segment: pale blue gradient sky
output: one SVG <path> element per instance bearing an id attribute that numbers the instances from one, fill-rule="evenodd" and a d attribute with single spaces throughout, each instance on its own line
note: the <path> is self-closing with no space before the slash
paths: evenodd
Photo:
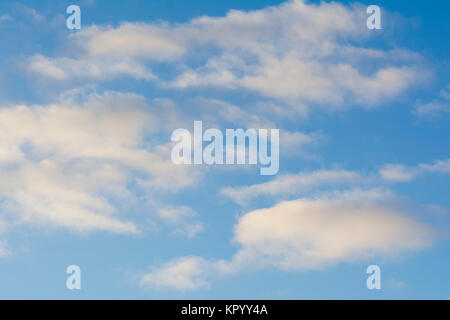
<path id="1" fill-rule="evenodd" d="M 311 32 L 317 29 L 295 30 L 298 17 L 280 14 L 280 20 L 261 13 L 261 24 L 270 30 L 252 29 L 244 12 L 285 5 L 283 1 L 258 0 L 238 1 L 113 1 L 79 1 L 82 12 L 82 30 L 76 32 L 65 29 L 65 9 L 72 1 L 1 1 L 0 7 L 0 112 L 23 104 L 30 114 L 0 113 L 0 120 L 14 124 L 18 130 L 0 128 L 0 151 L 9 141 L 23 151 L 26 161 L 37 166 L 33 174 L 17 176 L 17 169 L 28 168 L 24 163 L 14 158 L 10 148 L 0 160 L 0 223 L 0 240 L 5 254 L 0 257 L 0 298 L 125 299 L 185 298 L 194 299 L 447 299 L 450 295 L 450 241 L 450 199 L 448 192 L 450 185 L 450 101 L 447 97 L 450 83 L 448 1 L 376 1 L 382 8 L 383 30 L 368 32 L 364 22 L 334 36 Z M 271 208 L 283 200 L 310 199 L 321 203 L 336 198 L 345 204 L 344 192 L 364 202 L 368 192 L 376 193 L 375 203 L 404 212 L 406 217 L 433 231 L 426 246 L 408 249 L 415 238 L 402 237 L 398 248 L 386 238 L 381 249 L 368 257 L 350 254 L 321 260 L 311 268 L 307 257 L 289 257 L 302 265 L 284 269 L 272 260 L 265 266 L 257 259 L 244 266 L 232 261 L 243 245 L 234 239 L 239 219 L 258 209 Z M 243 206 L 220 192 L 225 187 L 240 187 L 269 182 L 279 177 L 260 177 L 258 168 L 189 168 L 167 174 L 160 170 L 131 164 L 140 151 L 158 155 L 171 166 L 164 149 L 170 141 L 170 132 L 181 126 L 192 130 L 193 120 L 203 120 L 206 127 L 235 128 L 269 124 L 294 136 L 281 142 L 280 176 L 345 171 L 358 176 L 349 181 L 342 179 L 300 183 L 301 176 L 292 177 L 293 186 L 251 200 Z M 198 71 L 198 77 L 217 70 L 204 66 L 212 56 L 220 67 L 235 73 L 236 77 L 251 76 L 260 63 L 276 72 L 280 65 L 268 63 L 288 52 L 299 61 L 318 64 L 323 77 L 310 87 L 311 79 L 293 83 L 309 69 L 301 69 L 294 78 L 285 71 L 287 83 L 270 82 L 262 89 L 237 80 L 225 83 L 209 78 L 201 85 L 176 86 L 173 82 L 185 72 Z M 137 47 L 135 55 L 124 49 L 128 45 L 111 45 L 120 34 L 115 34 L 104 43 L 91 35 L 81 38 L 87 30 L 116 30 L 125 23 L 144 28 L 143 38 L 149 34 L 148 26 L 155 26 L 174 48 Z M 59 189 L 45 189 L 47 179 L 59 182 L 65 191 L 75 190 L 102 202 L 100 214 L 137 227 L 135 233 L 94 221 L 89 229 L 83 225 L 80 210 L 92 205 L 91 199 L 74 203 L 75 224 L 69 223 L 66 201 L 57 202 Z M 62 135 L 77 133 L 76 121 L 57 116 L 45 118 L 45 109 L 55 104 L 57 109 L 69 106 L 83 113 L 93 105 L 102 105 L 88 116 L 105 118 L 105 131 L 82 119 L 79 133 L 88 135 L 67 146 L 56 138 L 55 130 L 45 136 L 41 126 L 53 125 Z M 122 137 L 130 159 L 97 158 L 91 163 L 87 157 L 79 153 L 85 144 L 97 148 L 93 140 L 103 133 L 113 148 Z M 195 271 L 182 269 L 199 287 L 165 285 L 164 270 L 169 262 L 183 257 L 195 257 L 201 262 L 192 266 Z M 232 9 L 242 11 L 244 22 L 195 30 L 190 19 L 205 16 L 217 22 Z M 162 207 L 189 206 L 195 213 L 176 222 L 165 221 L 157 213 Z M 70 291 L 65 288 L 66 266 L 78 264 L 82 271 L 82 291 Z M 382 272 L 382 291 L 369 291 L 366 287 L 366 267 L 371 264 L 380 265 Z M 326 79 L 338 64 L 353 65 L 362 77 L 346 87 L 347 74 L 336 72 L 329 88 Z M 93 172 L 64 167 L 58 179 L 39 162 L 47 160 L 92 167 Z M 385 68 L 410 71 L 389 83 L 390 76 L 377 84 L 374 71 Z M 351 6 L 349 1 L 337 1 L 345 11 L 365 16 L 364 5 Z M 391 163 L 409 178 L 396 178 L 380 169 Z M 119 62 L 135 64 L 136 68 L 124 74 L 110 71 Z M 288 41 L 272 29 L 284 25 L 285 29 L 300 36 Z M 53 61 L 66 74 L 64 78 L 53 77 L 48 72 Z M 109 44 L 113 47 L 98 55 L 87 46 L 93 38 L 92 46 Z M 231 264 L 232 272 L 216 271 L 219 259 Z M 199 225 L 203 231 L 189 238 L 185 227 Z M 42 70 L 31 64 L 37 56 L 47 60 Z M 326 39 L 340 55 L 324 53 Z M 84 63 L 104 67 L 94 76 Z M 153 282 L 139 285 L 144 274 L 153 274 Z M 383 58 L 375 58 L 361 49 L 376 49 Z M 144 79 L 138 75 L 150 70 L 157 79 Z M 307 34 L 312 37 L 313 47 L 299 39 Z M 143 112 L 149 119 L 136 115 L 127 117 L 130 111 Z M 342 53 L 345 46 L 353 46 L 357 52 Z M 27 138 L 11 140 L 16 131 Z M 108 205 L 116 209 L 110 217 L 106 213 Z M 330 243 L 340 243 L 340 239 L 323 237 Z M 392 222 L 399 231 L 410 227 Z M 81 61 L 78 67 L 64 69 L 75 61 Z M 384 216 L 380 226 L 387 226 L 391 222 Z M 160 178 L 157 182 L 147 177 L 147 172 Z M 115 167 L 117 161 L 128 169 L 124 171 Z M 330 219 L 336 212 L 332 209 L 324 214 Z M 366 87 L 359 87 L 361 79 L 368 79 Z M 254 48 L 255 39 L 260 39 L 262 47 Z M 73 60 L 58 65 L 58 58 Z M 94 173 L 109 168 L 97 179 Z M 55 150 L 44 149 L 50 141 Z M 279 240 L 282 245 L 289 245 L 289 240 Z M 404 87 L 395 87 L 404 80 Z M 308 7 L 318 3 L 310 0 Z M 299 226 L 310 222 L 298 221 Z"/>

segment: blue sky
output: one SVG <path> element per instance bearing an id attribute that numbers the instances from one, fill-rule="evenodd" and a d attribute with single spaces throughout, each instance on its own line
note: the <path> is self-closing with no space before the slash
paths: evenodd
<path id="1" fill-rule="evenodd" d="M 382 30 L 367 30 L 365 7 L 376 3 L 299 1 L 85 1 L 78 2 L 82 13 L 82 30 L 70 31 L 65 28 L 67 1 L 1 1 L 0 11 L 0 298 L 132 299 L 450 299 L 449 254 L 450 200 L 448 196 L 450 168 L 450 86 L 448 1 L 376 1 L 382 9 Z M 170 161 L 171 132 L 179 127 L 193 131 L 193 120 L 202 120 L 205 128 L 280 128 L 280 170 L 276 176 L 260 176 L 258 166 L 175 166 Z M 382 290 L 366 289 L 366 267 L 372 264 L 381 266 Z M 66 267 L 74 264 L 81 267 L 82 290 L 66 289 Z"/>

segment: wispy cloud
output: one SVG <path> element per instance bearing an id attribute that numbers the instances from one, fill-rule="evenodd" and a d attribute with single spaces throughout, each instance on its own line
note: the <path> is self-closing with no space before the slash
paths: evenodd
<path id="1" fill-rule="evenodd" d="M 149 288 L 166 289 L 189 290 L 196 290 L 209 287 L 209 283 L 205 278 L 214 268 L 214 263 L 211 263 L 204 259 L 199 257 L 184 257 L 169 262 L 155 268 L 149 273 L 142 275 L 139 282 L 140 286 Z"/>
<path id="2" fill-rule="evenodd" d="M 166 206 L 158 209 L 157 213 L 162 221 L 171 226 L 174 227 L 173 232 L 174 234 L 188 237 L 189 238 L 194 238 L 198 234 L 204 231 L 204 224 L 198 221 L 195 221 L 199 216 L 197 212 L 191 208 L 186 206 Z"/>
<path id="3" fill-rule="evenodd" d="M 250 200 L 260 197 L 270 198 L 274 199 L 290 197 L 307 193 L 312 190 L 320 191 L 322 187 L 326 187 L 328 190 L 339 187 L 354 187 L 360 185 L 384 185 L 388 182 L 407 182 L 411 181 L 417 177 L 426 174 L 443 174 L 450 173 L 450 160 L 437 160 L 430 164 L 420 164 L 410 167 L 400 164 L 384 164 L 378 171 L 378 177 L 375 172 L 371 173 L 357 173 L 359 172 L 340 169 L 328 170 L 320 170 L 309 172 L 301 172 L 297 174 L 288 174 L 280 175 L 270 181 L 262 183 L 245 186 L 231 187 L 225 187 L 220 190 L 221 194 L 242 205 L 248 204 Z"/>
<path id="4" fill-rule="evenodd" d="M 51 59 L 40 55 L 36 55 L 27 60 L 27 67 L 32 71 L 56 80 L 73 80 L 78 78 L 85 79 L 90 79 L 100 81 L 104 81 L 122 75 L 131 75 L 138 79 L 152 80 L 156 78 L 151 71 L 147 70 L 145 66 L 135 61 L 118 60 L 110 59 L 91 60 L 87 59 L 80 60 L 64 57 Z"/>
<path id="5" fill-rule="evenodd" d="M 384 180 L 394 182 L 406 182 L 410 181 L 419 176 L 429 173 L 442 173 L 440 174 L 450 173 L 450 159 L 446 160 L 437 160 L 430 164 L 420 164 L 416 166 L 409 167 L 399 164 L 386 164 L 378 171 Z"/>
<path id="6" fill-rule="evenodd" d="M 12 21 L 12 17 L 10 15 L 6 14 L 2 14 L 1 16 L 0 14 L 0 22 L 3 22 Z"/>
<path id="7" fill-rule="evenodd" d="M 308 191 L 326 185 L 330 186 L 356 184 L 361 183 L 365 178 L 358 173 L 344 170 L 324 170 L 307 173 L 291 174 L 277 176 L 274 180 L 260 184 L 238 187 L 226 187 L 221 190 L 221 194 L 226 196 L 238 203 L 244 204 L 254 198 L 261 196 L 271 197 L 293 195 Z"/>
<path id="8" fill-rule="evenodd" d="M 450 84 L 448 86 L 441 90 L 439 97 L 431 102 L 424 104 L 422 104 L 416 107 L 414 113 L 415 111 L 416 116 L 422 119 L 433 120 L 439 118 L 445 114 L 450 113 Z"/>

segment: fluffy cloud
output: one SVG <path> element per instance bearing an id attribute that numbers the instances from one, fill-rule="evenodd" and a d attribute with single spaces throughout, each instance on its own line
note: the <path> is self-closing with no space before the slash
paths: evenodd
<path id="1" fill-rule="evenodd" d="M 45 106 L 33 106 L 19 105 L 0 109 L 0 173 L 2 177 L 0 184 L 1 209 L 11 214 L 16 222 L 63 227 L 81 232 L 96 230 L 103 230 L 119 233 L 138 233 L 137 225 L 121 217 L 117 209 L 123 202 L 132 203 L 133 193 L 130 185 L 140 188 L 147 194 L 176 191 L 193 183 L 196 171 L 188 173 L 185 168 L 173 165 L 164 147 L 151 142 L 152 133 L 159 129 L 161 121 L 156 118 L 142 97 L 132 94 L 108 92 L 102 95 L 90 94 L 81 98 L 82 102 L 77 102 L 77 97 L 66 97 L 60 102 Z"/>
<path id="2" fill-rule="evenodd" d="M 412 219 L 404 212 L 395 208 L 369 201 L 351 200 L 347 197 L 343 199 L 320 199 L 316 200 L 302 199 L 280 203 L 271 208 L 252 211 L 241 217 L 235 228 L 235 241 L 242 247 L 235 258 L 236 262 L 247 264 L 249 260 L 253 264 L 275 266 L 286 270 L 309 269 L 315 269 L 343 262 L 354 262 L 382 256 L 390 256 L 400 252 L 420 249 L 430 245 L 432 240 L 432 230 L 425 225 Z"/>
<path id="3" fill-rule="evenodd" d="M 187 257 L 174 260 L 157 268 L 141 277 L 141 283 L 154 288 L 189 289 L 193 290 L 207 287 L 213 277 L 228 275 L 250 268 L 277 268 L 288 271 L 321 269 L 342 263 L 349 263 L 396 256 L 400 253 L 422 249 L 431 245 L 435 235 L 432 228 L 413 218 L 405 211 L 390 203 L 390 198 L 386 193 L 375 190 L 356 190 L 337 194 L 332 197 L 325 197 L 313 199 L 303 198 L 291 201 L 280 202 L 273 207 L 251 211 L 241 216 L 234 228 L 234 236 L 233 241 L 239 248 L 235 255 L 229 260 L 208 261 L 200 257 Z"/>
<path id="4" fill-rule="evenodd" d="M 394 97 L 413 84 L 419 71 L 411 67 L 393 67 L 381 69 L 369 76 L 362 74 L 357 67 L 347 64 L 340 64 L 322 63 L 310 60 L 304 61 L 294 54 L 280 58 L 266 58 L 263 64 L 251 68 L 250 72 L 239 78 L 234 75 L 228 70 L 225 62 L 219 61 L 214 64 L 214 68 L 194 71 L 184 74 L 172 84 L 180 88 L 192 86 L 224 86 L 232 88 L 242 88 L 255 91 L 266 97 L 278 99 L 287 103 L 294 105 L 300 102 L 324 104 L 335 108 L 344 106 L 348 104 L 357 104 L 368 107 Z M 230 65 L 230 69 L 236 67 Z"/>
<path id="5" fill-rule="evenodd" d="M 340 108 L 355 104 L 367 107 L 379 104 L 400 94 L 417 82 L 426 72 L 417 68 L 417 55 L 406 50 L 386 51 L 367 48 L 365 41 L 371 37 L 365 26 L 365 8 L 361 6 L 347 6 L 336 3 L 309 4 L 300 0 L 287 2 L 278 6 L 247 12 L 233 10 L 223 17 L 200 17 L 183 24 L 167 24 L 123 23 L 117 27 L 107 26 L 90 26 L 71 36 L 71 44 L 77 48 L 75 57 L 53 57 L 34 56 L 28 62 L 28 68 L 41 75 L 57 79 L 76 77 L 105 80 L 121 75 L 128 75 L 141 79 L 154 80 L 159 76 L 161 85 L 181 89 L 193 87 L 222 87 L 228 89 L 241 89 L 253 91 L 264 97 L 281 101 L 299 112 L 306 112 L 305 104 L 317 104 L 333 108 Z M 174 67 L 174 76 L 167 79 L 167 75 L 152 74 L 149 67 L 161 62 Z"/>

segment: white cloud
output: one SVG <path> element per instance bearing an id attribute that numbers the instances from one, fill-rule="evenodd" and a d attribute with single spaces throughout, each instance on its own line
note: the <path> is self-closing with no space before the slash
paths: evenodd
<path id="1" fill-rule="evenodd" d="M 432 102 L 416 107 L 415 112 L 418 117 L 426 119 L 434 119 L 438 118 L 441 114 L 446 113 L 450 113 L 450 104 L 448 103 L 438 102 L 434 101 L 436 102 Z"/>
<path id="2" fill-rule="evenodd" d="M 143 275 L 140 279 L 139 284 L 143 287 L 162 289 L 191 290 L 195 290 L 209 287 L 209 283 L 205 278 L 213 265 L 208 261 L 199 257 L 184 257 L 182 258 L 173 260 L 153 270 L 149 273 Z"/>
<path id="3" fill-rule="evenodd" d="M 132 94 L 108 92 L 102 95 L 91 94 L 77 102 L 75 97 L 66 97 L 60 102 L 45 106 L 32 106 L 20 105 L 0 109 L 0 125 L 2 129 L 0 136 L 0 196 L 3 200 L 2 210 L 12 213 L 16 222 L 37 224 L 43 226 L 62 227 L 81 232 L 100 230 L 121 233 L 138 233 L 136 225 L 123 217 L 123 213 L 116 210 L 121 203 L 132 203 L 133 191 L 128 188 L 131 181 L 146 194 L 150 195 L 158 193 L 173 192 L 192 184 L 197 173 L 181 166 L 174 166 L 164 148 L 159 148 L 151 139 L 152 133 L 159 129 L 163 122 L 154 115 L 143 97 Z"/>
<path id="4" fill-rule="evenodd" d="M 78 78 L 86 78 L 100 81 L 104 81 L 120 75 L 129 75 L 139 79 L 152 80 L 156 78 L 151 71 L 147 70 L 145 66 L 138 62 L 130 60 L 100 59 L 82 59 L 82 60 L 67 58 L 64 57 L 51 59 L 40 55 L 35 55 L 29 59 L 27 63 L 30 70 L 50 78 L 57 80 L 72 80 Z"/>
<path id="5" fill-rule="evenodd" d="M 410 181 L 414 178 L 416 174 L 415 170 L 410 170 L 404 166 L 403 165 L 393 164 L 388 164 L 384 166 L 379 171 L 383 179 L 389 181 L 394 181 L 405 182 Z"/>
<path id="6" fill-rule="evenodd" d="M 0 22 L 2 22 L 11 21 L 12 19 L 13 18 L 9 15 L 7 14 L 3 14 L 1 15 L 0 16 Z"/>
<path id="7" fill-rule="evenodd" d="M 10 255 L 11 253 L 5 240 L 0 239 L 0 257 L 2 257 Z M 6 232 L 8 228 L 8 224 L 5 221 L 1 220 L 0 221 L 0 235 L 4 235 Z"/>
<path id="8" fill-rule="evenodd" d="M 179 235 L 184 236 L 190 239 L 194 238 L 194 237 L 203 232 L 204 232 L 205 228 L 204 224 L 200 222 L 195 222 L 197 223 L 189 223 L 178 227 L 172 232 L 176 235 Z"/>
<path id="9" fill-rule="evenodd" d="M 423 164 L 419 165 L 420 170 L 425 171 L 423 172 L 440 173 L 450 173 L 450 159 L 446 159 L 448 160 L 437 160 L 432 164 Z"/>
<path id="10" fill-rule="evenodd" d="M 198 97 L 188 100 L 188 111 L 184 118 L 190 118 L 191 122 L 198 119 L 200 115 L 205 127 L 214 128 L 230 128 L 230 125 L 245 129 L 250 128 L 277 128 L 277 121 L 280 117 L 274 116 L 272 112 L 278 107 L 273 105 L 267 104 L 263 106 L 259 103 L 245 106 L 245 108 L 217 99 L 210 99 L 202 97 Z M 282 156 L 291 157 L 301 156 L 303 158 L 315 158 L 316 156 L 310 152 L 310 148 L 316 146 L 325 139 L 324 135 L 319 132 L 306 133 L 297 131 L 280 130 L 280 152 Z M 269 109 L 270 116 L 265 114 Z"/>
<path id="11" fill-rule="evenodd" d="M 450 100 L 450 85 L 447 85 L 446 87 L 442 89 L 440 93 L 440 97 L 446 100 Z"/>
<path id="12" fill-rule="evenodd" d="M 298 0 L 284 3 L 278 6 L 248 12 L 232 10 L 224 17 L 200 17 L 183 24 L 167 24 L 123 23 L 117 27 L 107 26 L 90 26 L 71 36 L 70 43 L 77 48 L 75 56 L 49 58 L 35 55 L 28 62 L 28 67 L 37 74 L 56 79 L 83 77 L 103 81 L 122 75 L 129 75 L 140 79 L 155 80 L 158 76 L 160 85 L 181 89 L 200 86 L 250 90 L 263 97 L 281 101 L 299 112 L 306 113 L 305 104 L 318 104 L 328 108 L 340 108 L 357 105 L 367 108 L 396 97 L 425 77 L 427 72 L 418 67 L 418 54 L 399 49 L 395 51 L 366 48 L 365 41 L 370 35 L 365 28 L 365 9 L 361 6 L 347 6 L 336 3 L 311 4 Z M 154 75 L 147 66 L 160 62 L 169 63 L 175 70 L 173 77 Z"/>
<path id="13" fill-rule="evenodd" d="M 38 13 L 34 8 L 28 7 L 25 5 L 19 4 L 18 7 L 22 12 L 31 17 L 38 22 L 42 22 L 45 21 L 45 17 Z"/>
<path id="14" fill-rule="evenodd" d="M 407 65 L 399 66 L 385 64 L 370 74 L 362 72 L 364 63 L 378 64 L 380 59 L 386 59 L 384 52 L 343 44 L 347 41 L 362 40 L 364 20 L 361 14 L 363 8 L 354 8 L 335 3 L 307 4 L 300 1 L 291 1 L 278 6 L 250 12 L 232 11 L 224 18 L 213 18 L 205 17 L 193 20 L 190 25 L 185 27 L 198 42 L 210 43 L 222 49 L 222 54 L 210 57 L 203 66 L 187 71 L 171 84 L 178 88 L 186 88 L 192 86 L 219 86 L 229 88 L 242 88 L 256 91 L 264 96 L 295 104 L 302 101 L 329 104 L 333 106 L 343 106 L 354 101 L 369 106 L 394 97 L 413 84 L 418 73 L 415 68 Z M 362 63 L 358 65 L 350 62 L 356 56 Z M 412 54 L 403 54 L 410 59 Z"/>
<path id="15" fill-rule="evenodd" d="M 305 133 L 297 131 L 289 132 L 291 131 L 283 130 L 280 133 L 280 155 L 288 157 L 295 157 L 300 156 L 304 158 L 315 158 L 315 155 L 309 151 L 311 146 L 312 147 L 316 146 L 325 139 L 324 135 L 320 133 L 316 132 L 312 133 Z"/>
<path id="16" fill-rule="evenodd" d="M 337 193 L 333 196 L 313 199 L 305 198 L 278 203 L 273 207 L 251 211 L 241 216 L 234 228 L 233 242 L 240 247 L 231 260 L 219 260 L 211 261 L 198 257 L 186 257 L 173 260 L 142 276 L 140 283 L 148 287 L 155 288 L 185 289 L 194 290 L 208 287 L 214 277 L 234 274 L 249 268 L 278 268 L 286 271 L 313 270 L 321 269 L 343 263 L 351 263 L 378 259 L 398 257 L 401 253 L 422 249 L 431 245 L 435 236 L 434 230 L 427 225 L 413 218 L 406 212 L 389 203 L 391 199 L 386 193 L 375 190 L 356 190 L 342 193 Z"/>
<path id="17" fill-rule="evenodd" d="M 165 207 L 158 209 L 158 213 L 161 219 L 167 222 L 172 223 L 179 223 L 183 221 L 187 218 L 197 217 L 197 213 L 191 208 L 186 206 L 173 207 L 175 206 L 171 206 L 169 207 Z"/>
<path id="18" fill-rule="evenodd" d="M 221 190 L 221 193 L 238 203 L 243 204 L 252 199 L 261 196 L 281 196 L 297 194 L 300 192 L 308 191 L 314 188 L 326 185 L 344 185 L 352 183 L 358 183 L 363 181 L 364 177 L 354 172 L 343 170 L 324 170 L 305 173 L 282 175 L 277 176 L 275 179 L 265 183 L 248 186 L 238 187 L 226 187 Z"/>
<path id="19" fill-rule="evenodd" d="M 417 106 L 414 111 L 415 115 L 420 118 L 430 120 L 438 119 L 444 114 L 450 113 L 450 84 L 441 90 L 438 98 L 435 99 L 431 102 Z"/>
<path id="20" fill-rule="evenodd" d="M 408 287 L 408 284 L 406 282 L 397 280 L 393 278 L 388 278 L 390 279 L 387 279 L 388 286 L 395 290 L 397 290 L 404 289 Z"/>
<path id="21" fill-rule="evenodd" d="M 343 199 L 338 198 L 313 200 L 307 199 L 301 199 L 279 203 L 272 208 L 256 210 L 248 213 L 241 217 L 235 228 L 235 240 L 241 247 L 234 260 L 239 263 L 274 266 L 287 270 L 308 269 L 320 269 L 330 265 L 346 262 L 364 261 L 369 258 L 391 256 L 406 251 L 421 249 L 431 244 L 433 232 L 429 227 L 411 218 L 401 210 L 371 201 L 361 201 L 357 197 L 351 200 L 347 196 Z"/>
<path id="22" fill-rule="evenodd" d="M 7 247 L 7 245 L 4 241 L 0 241 L 0 257 L 2 257 L 10 255 L 11 253 Z"/>
<path id="23" fill-rule="evenodd" d="M 258 110 L 253 110 L 247 105 L 245 109 L 241 107 L 216 99 L 209 99 L 202 97 L 197 97 L 191 101 L 192 106 L 188 112 L 192 113 L 193 109 L 198 110 L 201 114 L 203 121 L 211 127 L 222 127 L 224 123 L 238 126 L 244 128 L 274 128 L 275 126 L 274 122 L 266 117 L 262 116 Z"/>
<path id="24" fill-rule="evenodd" d="M 204 227 L 203 223 L 192 221 L 198 217 L 198 213 L 190 207 L 184 206 L 167 206 L 161 208 L 157 210 L 159 216 L 165 223 L 174 227 L 173 234 L 184 236 L 188 238 L 194 238 L 198 234 L 204 231 Z"/>
<path id="25" fill-rule="evenodd" d="M 246 186 L 229 187 L 225 187 L 221 189 L 220 193 L 225 196 L 242 205 L 247 204 L 250 200 L 263 196 L 274 198 L 282 198 L 287 196 L 298 195 L 305 192 L 322 187 L 330 187 L 355 185 L 368 183 L 372 184 L 390 182 L 407 182 L 411 181 L 417 177 L 429 173 L 450 173 L 450 159 L 448 160 L 437 160 L 432 164 L 420 164 L 416 166 L 407 166 L 399 164 L 386 164 L 381 167 L 378 172 L 382 180 L 376 179 L 374 174 L 367 174 L 364 175 L 354 171 L 342 170 L 337 169 L 333 170 L 321 170 L 309 172 L 303 172 L 296 174 L 291 174 L 279 175 L 272 180 L 263 183 Z"/>
<path id="26" fill-rule="evenodd" d="M 445 160 L 435 160 L 433 164 L 420 164 L 416 166 L 408 167 L 403 165 L 397 164 L 386 164 L 378 171 L 383 179 L 390 182 L 406 182 L 410 181 L 419 176 L 429 173 L 450 173 L 450 159 Z"/>
<path id="27" fill-rule="evenodd" d="M 141 24 L 124 23 L 118 28 L 93 26 L 83 28 L 79 33 L 69 35 L 69 41 L 76 49 L 78 56 L 70 57 L 57 57 L 51 58 L 38 55 L 33 56 L 25 63 L 28 69 L 43 76 L 57 80 L 64 80 L 78 78 L 86 78 L 101 81 L 107 81 L 119 76 L 129 76 L 145 80 L 155 80 L 156 76 L 146 66 L 144 62 L 149 60 L 164 61 L 171 60 L 183 54 L 184 48 L 178 45 L 176 41 L 169 39 L 167 27 L 162 25 L 156 26 Z"/>
<path id="28" fill-rule="evenodd" d="M 87 55 L 98 57 L 137 58 L 142 58 L 148 60 L 153 60 L 168 61 L 179 57 L 184 54 L 185 50 L 183 45 L 173 37 L 171 28 L 165 24 L 159 25 L 150 25 L 142 23 L 122 23 L 119 28 L 92 26 L 84 29 L 78 34 L 72 36 L 86 52 Z"/>

